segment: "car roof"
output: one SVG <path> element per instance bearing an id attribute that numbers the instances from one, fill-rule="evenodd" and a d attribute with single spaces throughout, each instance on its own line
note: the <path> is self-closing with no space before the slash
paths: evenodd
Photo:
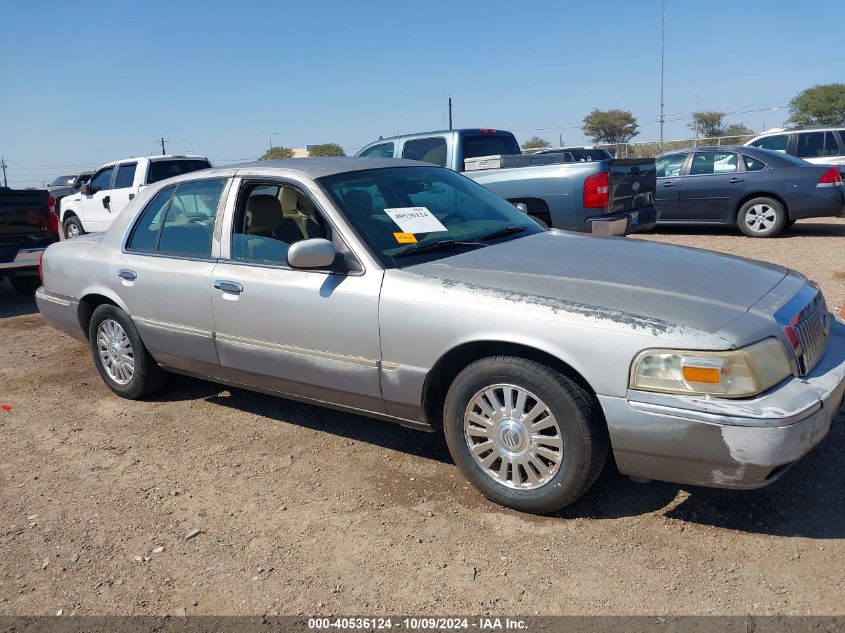
<path id="1" fill-rule="evenodd" d="M 101 165 L 100 168 L 111 166 L 135 160 L 145 159 L 154 162 L 165 160 L 203 160 L 210 162 L 206 156 L 200 155 L 162 155 L 139 156 L 133 156 L 108 162 Z"/>
<path id="2" fill-rule="evenodd" d="M 755 137 L 755 139 L 760 137 L 804 131 L 845 131 L 845 123 L 841 124 L 823 125 L 798 126 L 787 128 L 775 128 L 762 132 Z"/>
<path id="3" fill-rule="evenodd" d="M 512 135 L 512 133 L 506 130 L 491 128 L 458 128 L 449 130 L 439 130 L 406 134 L 402 134 L 381 138 L 366 145 L 365 147 L 378 144 L 384 142 L 394 141 L 398 139 L 407 139 L 441 135 L 447 135 L 455 133 L 462 134 L 482 134 L 482 130 L 485 130 L 484 135 L 494 136 L 501 135 Z"/>
<path id="4" fill-rule="evenodd" d="M 278 160 L 262 160 L 225 166 L 213 169 L 214 173 L 221 176 L 229 176 L 239 173 L 249 174 L 282 175 L 286 172 L 297 172 L 313 179 L 334 175 L 364 170 L 401 167 L 427 167 L 443 169 L 429 163 L 405 159 L 366 157 L 319 157 L 317 158 L 294 158 Z M 203 171 L 183 175 L 179 179 L 189 179 L 192 175 L 199 178 L 207 177 L 208 171 Z"/>

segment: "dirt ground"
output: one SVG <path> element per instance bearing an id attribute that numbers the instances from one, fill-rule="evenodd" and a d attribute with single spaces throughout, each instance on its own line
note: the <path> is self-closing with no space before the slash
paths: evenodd
<path id="1" fill-rule="evenodd" d="M 87 347 L 43 325 L 32 302 L 17 299 L 7 282 L 0 283 L 0 401 L 12 407 L 0 413 L 0 614 L 170 614 L 183 607 L 190 614 L 663 614 L 845 614 L 845 468 L 845 416 L 840 415 L 826 441 L 770 488 L 748 492 L 719 491 L 661 483 L 635 484 L 609 466 L 592 490 L 576 505 L 550 518 L 525 515 L 488 503 L 457 473 L 440 438 L 380 422 L 179 377 L 163 393 L 143 402 L 124 401 L 111 394 L 95 373 Z M 641 237 L 708 248 L 790 265 L 818 281 L 835 308 L 845 300 L 845 220 L 803 222 L 777 240 L 753 240 L 725 231 L 672 230 Z"/>

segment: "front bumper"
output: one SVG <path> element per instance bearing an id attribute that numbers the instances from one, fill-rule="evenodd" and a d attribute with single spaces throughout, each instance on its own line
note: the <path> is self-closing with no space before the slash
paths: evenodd
<path id="1" fill-rule="evenodd" d="M 758 488 L 771 483 L 793 463 L 805 455 L 824 438 L 842 405 L 845 394 L 845 322 L 834 321 L 826 353 L 812 372 L 801 378 L 789 378 L 757 398 L 742 400 L 681 396 L 630 391 L 626 398 L 599 396 L 607 421 L 614 457 L 621 472 L 635 477 L 722 488 Z"/>
<path id="2" fill-rule="evenodd" d="M 652 207 L 644 207 L 634 210 L 615 213 L 588 218 L 585 223 L 585 232 L 601 235 L 625 235 L 637 232 L 651 230 L 656 226 L 658 216 L 656 208 Z"/>

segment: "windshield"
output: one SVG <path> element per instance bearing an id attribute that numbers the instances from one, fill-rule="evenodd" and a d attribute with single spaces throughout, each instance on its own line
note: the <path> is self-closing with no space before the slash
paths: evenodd
<path id="1" fill-rule="evenodd" d="M 543 231 L 539 225 L 509 203 L 478 184 L 450 170 L 433 167 L 402 167 L 371 170 L 340 174 L 319 179 L 340 209 L 381 262 L 388 267 L 407 265 L 455 254 L 470 249 L 481 248 L 500 239 L 513 239 Z M 442 242 L 442 249 L 429 247 Z"/>
<path id="2" fill-rule="evenodd" d="M 73 184 L 73 182 L 76 176 L 74 175 L 70 175 L 66 176 L 62 176 L 58 177 L 51 182 L 49 186 L 60 186 Z"/>

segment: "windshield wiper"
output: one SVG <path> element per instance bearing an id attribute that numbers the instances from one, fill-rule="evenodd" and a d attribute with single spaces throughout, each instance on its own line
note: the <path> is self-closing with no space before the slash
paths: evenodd
<path id="1" fill-rule="evenodd" d="M 470 241 L 446 239 L 429 243 L 421 244 L 409 248 L 393 256 L 394 259 L 424 252 L 449 249 L 461 246 L 486 246 L 476 241 Z"/>
<path id="2" fill-rule="evenodd" d="M 482 241 L 486 241 L 515 234 L 524 232 L 529 230 L 529 227 L 519 226 L 507 226 L 492 232 L 477 239 Z"/>

